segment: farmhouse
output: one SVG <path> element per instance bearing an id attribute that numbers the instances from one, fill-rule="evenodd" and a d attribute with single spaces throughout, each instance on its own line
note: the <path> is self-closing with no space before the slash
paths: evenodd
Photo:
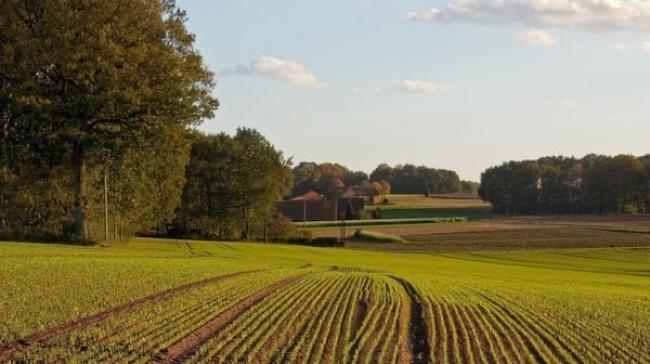
<path id="1" fill-rule="evenodd" d="M 358 218 L 359 214 L 365 207 L 365 199 L 358 196 L 343 196 L 339 198 L 329 199 L 313 190 L 304 195 L 281 201 L 276 203 L 275 208 L 283 215 L 293 221 L 336 221 L 342 218 L 351 219 Z"/>
<path id="2" fill-rule="evenodd" d="M 365 205 L 374 205 L 382 203 L 382 197 L 379 191 L 378 191 L 372 186 L 358 185 L 356 186 L 351 186 L 347 189 L 343 195 L 344 198 L 363 198 Z"/>

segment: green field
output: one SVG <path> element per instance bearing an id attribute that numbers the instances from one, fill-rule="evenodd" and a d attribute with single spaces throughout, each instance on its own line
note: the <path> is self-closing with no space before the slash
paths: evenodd
<path id="1" fill-rule="evenodd" d="M 366 209 L 369 213 L 377 208 L 381 210 L 382 218 L 387 219 L 398 219 L 402 218 L 406 219 L 417 218 L 451 218 L 456 217 L 479 218 L 489 216 L 491 208 L 490 205 L 482 201 L 478 198 L 459 198 L 455 196 L 446 196 L 442 195 L 426 197 L 421 195 L 387 195 L 389 205 L 367 206 Z"/>
<path id="2" fill-rule="evenodd" d="M 0 242 L 0 361 L 89 362 L 157 362 L 426 363 L 491 362 L 648 363 L 650 355 L 650 248 L 611 248 L 532 250 L 482 250 L 428 254 L 239 243 L 222 243 L 135 239 L 130 242 L 106 247 L 88 247 Z"/>

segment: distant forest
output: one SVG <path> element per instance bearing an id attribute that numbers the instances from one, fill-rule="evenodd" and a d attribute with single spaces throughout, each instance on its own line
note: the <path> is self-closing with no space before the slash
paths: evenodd
<path id="1" fill-rule="evenodd" d="M 381 164 L 369 175 L 362 171 L 353 171 L 338 163 L 330 163 L 300 162 L 293 170 L 294 186 L 292 190 L 292 195 L 297 196 L 313 190 L 329 197 L 333 197 L 341 192 L 346 187 L 358 185 L 372 186 L 379 194 L 386 195 L 391 193 L 396 194 L 435 194 L 458 193 L 477 195 L 479 183 L 461 180 L 456 172 L 447 170 L 409 164 L 399 165 L 392 167 L 386 164 Z"/>
<path id="2" fill-rule="evenodd" d="M 629 155 L 607 156 L 591 154 L 580 159 L 564 157 L 546 157 L 536 160 L 512 161 L 488 169 L 482 174 L 479 192 L 481 198 L 491 203 L 495 213 L 521 214 L 634 213 L 650 213 L 650 155 L 639 157 Z"/>

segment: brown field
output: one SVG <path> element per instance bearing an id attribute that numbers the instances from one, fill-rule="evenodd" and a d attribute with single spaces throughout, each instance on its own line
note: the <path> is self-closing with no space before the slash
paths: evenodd
<path id="1" fill-rule="evenodd" d="M 413 216 L 428 216 L 440 210 L 457 212 L 459 217 L 464 217 L 463 212 L 474 211 L 478 208 L 486 210 L 483 216 L 473 216 L 468 222 L 404 224 L 365 226 L 346 226 L 346 236 L 351 237 L 358 228 L 366 232 L 393 235 L 406 239 L 410 244 L 349 241 L 345 245 L 353 248 L 410 251 L 422 251 L 443 252 L 476 250 L 561 248 L 650 246 L 650 215 L 578 215 L 522 216 L 514 217 L 489 215 L 489 206 L 477 199 L 459 198 L 455 196 L 437 196 L 429 197 L 410 195 L 390 195 L 389 199 L 393 205 L 383 208 L 384 213 L 392 209 L 402 212 L 406 211 Z M 340 236 L 340 228 L 336 227 L 309 228 L 315 237 Z"/>
<path id="2" fill-rule="evenodd" d="M 429 198 L 421 195 L 388 195 L 387 198 L 391 205 L 398 207 L 419 208 L 453 208 L 482 207 L 489 207 L 490 205 L 476 197 L 451 195 L 431 195 Z"/>
<path id="3" fill-rule="evenodd" d="M 627 230 L 622 226 L 615 229 L 613 224 L 607 229 L 600 226 L 594 227 L 587 225 L 569 225 L 565 226 L 548 224 L 540 227 L 530 224 L 522 224 L 513 229 L 492 229 L 488 227 L 481 230 L 482 226 L 473 231 L 471 225 L 481 225 L 481 223 L 466 223 L 464 232 L 461 228 L 454 232 L 439 232 L 428 234 L 417 234 L 407 231 L 399 235 L 410 243 L 406 245 L 393 243 L 378 244 L 352 241 L 346 242 L 346 246 L 355 248 L 392 250 L 399 251 L 420 251 L 443 252 L 484 250 L 580 248 L 627 247 L 650 247 L 650 232 L 640 232 L 632 230 Z"/>

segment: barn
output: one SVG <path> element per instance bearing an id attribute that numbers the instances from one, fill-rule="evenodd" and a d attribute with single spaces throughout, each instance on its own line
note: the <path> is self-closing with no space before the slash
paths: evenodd
<path id="1" fill-rule="evenodd" d="M 327 199 L 325 196 L 314 191 L 310 191 L 304 195 L 281 201 L 275 204 L 276 210 L 286 217 L 293 221 L 336 221 L 342 218 L 351 219 L 358 217 L 360 211 L 364 209 L 365 205 L 365 199 L 355 196 L 343 197 L 336 199 Z"/>

